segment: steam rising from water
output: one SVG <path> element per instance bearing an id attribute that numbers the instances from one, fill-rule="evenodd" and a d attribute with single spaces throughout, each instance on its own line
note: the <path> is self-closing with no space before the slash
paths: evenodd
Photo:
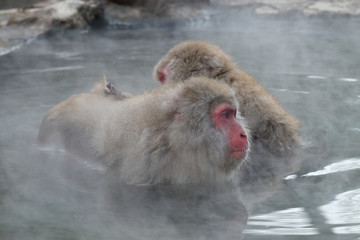
<path id="1" fill-rule="evenodd" d="M 248 12 L 237 12 L 219 12 L 208 20 L 190 23 L 186 28 L 124 31 L 106 31 L 81 35 L 75 32 L 37 40 L 9 54 L 0 57 L 1 72 L 0 99 L 1 116 L 0 121 L 0 206 L 2 210 L 0 222 L 0 239 L 100 239 L 136 239 L 207 238 L 219 239 L 244 223 L 244 219 L 236 219 L 231 223 L 225 221 L 220 213 L 206 210 L 227 206 L 225 212 L 232 214 L 235 207 L 245 217 L 246 212 L 240 203 L 229 201 L 232 193 L 217 196 L 199 206 L 197 201 L 183 203 L 169 198 L 154 206 L 163 191 L 154 195 L 146 191 L 110 185 L 104 181 L 104 172 L 59 153 L 42 153 L 33 145 L 43 116 L 53 106 L 73 94 L 89 91 L 94 82 L 105 73 L 110 81 L 120 89 L 133 93 L 138 93 L 159 85 L 151 77 L 152 67 L 173 45 L 183 40 L 200 39 L 219 45 L 238 62 L 239 67 L 250 73 L 274 94 L 290 113 L 298 117 L 303 123 L 302 133 L 305 139 L 313 144 L 299 155 L 304 165 L 291 177 L 286 179 L 266 178 L 247 183 L 242 199 L 251 210 L 248 225 L 244 239 L 255 239 L 260 235 L 268 235 L 267 239 L 277 239 L 278 235 L 288 236 L 285 239 L 296 239 L 302 235 L 308 235 L 309 239 L 327 239 L 337 234 L 358 237 L 359 187 L 360 127 L 358 110 L 360 69 L 358 68 L 360 19 L 348 18 L 254 17 Z M 117 191 L 128 193 L 125 197 L 106 199 L 106 193 L 116 197 Z M 203 215 L 196 219 L 189 217 L 197 211 Z M 126 211 L 120 206 L 127 206 L 135 212 Z M 269 176 L 267 172 L 257 173 L 262 176 Z M 213 234 L 205 235 L 214 228 Z M 293 173 L 284 171 L 285 176 Z M 126 199 L 126 205 L 119 204 Z"/>

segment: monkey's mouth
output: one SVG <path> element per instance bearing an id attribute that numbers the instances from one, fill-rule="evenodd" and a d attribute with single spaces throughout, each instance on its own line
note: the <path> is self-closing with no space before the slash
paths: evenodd
<path id="1" fill-rule="evenodd" d="M 245 157 L 247 153 L 246 149 L 233 149 L 231 153 L 231 156 L 234 158 L 243 158 Z"/>

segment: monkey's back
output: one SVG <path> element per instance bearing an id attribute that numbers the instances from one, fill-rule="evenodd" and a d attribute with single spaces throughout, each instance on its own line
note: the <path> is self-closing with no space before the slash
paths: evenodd
<path id="1" fill-rule="evenodd" d="M 72 96 L 52 108 L 46 115 L 43 120 L 39 131 L 38 140 L 38 145 L 49 150 L 56 150 L 65 151 L 80 157 L 88 159 L 104 161 L 107 165 L 114 161 L 114 155 L 118 155 L 130 144 L 136 144 L 138 136 L 140 135 L 145 123 L 143 117 L 146 111 L 142 111 L 144 103 L 149 102 L 148 95 L 144 95 L 131 97 L 131 101 L 126 100 L 122 101 L 118 101 L 104 95 L 93 93 L 86 93 Z"/>

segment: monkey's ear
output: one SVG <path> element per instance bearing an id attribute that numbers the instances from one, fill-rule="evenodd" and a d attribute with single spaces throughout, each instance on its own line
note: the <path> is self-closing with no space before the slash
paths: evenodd
<path id="1" fill-rule="evenodd" d="M 177 64 L 175 59 L 172 59 L 164 65 L 162 67 L 159 63 L 157 66 L 155 69 L 156 69 L 154 72 L 154 78 L 158 80 L 163 84 L 167 81 L 170 75 L 170 70 L 174 67 L 171 67 L 175 64 Z"/>
<path id="2" fill-rule="evenodd" d="M 224 67 L 224 63 L 223 62 L 219 57 L 215 56 L 202 56 L 199 61 L 203 66 L 208 68 L 209 71 L 216 73 L 220 72 L 223 67 Z"/>
<path id="3" fill-rule="evenodd" d="M 157 78 L 162 84 L 165 83 L 166 79 L 167 80 L 169 73 L 168 69 L 169 68 L 165 67 L 163 68 L 158 72 L 157 73 Z"/>

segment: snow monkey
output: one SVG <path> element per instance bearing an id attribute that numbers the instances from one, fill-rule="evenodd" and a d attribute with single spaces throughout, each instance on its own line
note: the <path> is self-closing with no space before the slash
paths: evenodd
<path id="1" fill-rule="evenodd" d="M 228 84 L 235 92 L 240 108 L 239 110 L 249 124 L 249 128 L 255 144 L 259 141 L 269 150 L 276 155 L 282 155 L 286 153 L 291 153 L 302 142 L 298 132 L 300 127 L 299 121 L 294 117 L 288 114 L 279 103 L 264 87 L 254 80 L 251 76 L 239 69 L 229 56 L 217 46 L 203 41 L 185 41 L 175 46 L 159 60 L 154 69 L 153 76 L 163 84 L 175 82 L 182 82 L 190 77 L 199 76 L 207 77 Z"/>
<path id="2" fill-rule="evenodd" d="M 196 77 L 180 83 L 171 83 L 163 85 L 151 92 L 127 97 L 120 101 L 116 100 L 116 96 L 104 94 L 104 89 L 110 89 L 105 79 L 101 82 L 96 84 L 92 92 L 75 95 L 60 103 L 50 110 L 44 118 L 39 131 L 38 141 L 39 147 L 58 148 L 83 159 L 89 159 L 101 162 L 111 173 L 115 172 L 122 182 L 135 185 L 161 183 L 194 183 L 226 181 L 232 181 L 235 171 L 246 158 L 250 148 L 246 124 L 237 111 L 238 104 L 236 100 L 234 91 L 225 84 L 203 77 Z"/>

